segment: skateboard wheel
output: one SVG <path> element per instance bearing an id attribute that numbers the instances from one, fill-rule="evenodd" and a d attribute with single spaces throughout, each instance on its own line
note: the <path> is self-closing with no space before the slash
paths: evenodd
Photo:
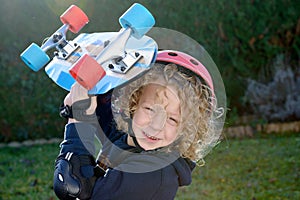
<path id="1" fill-rule="evenodd" d="M 24 50 L 20 56 L 24 63 L 34 71 L 38 71 L 39 70 L 48 63 L 50 59 L 49 57 L 37 44 L 33 43 L 28 47 L 28 48 Z"/>
<path id="2" fill-rule="evenodd" d="M 90 56 L 86 54 L 79 59 L 69 71 L 73 78 L 80 84 L 84 87 L 89 90 L 93 88 L 106 74 L 105 70 L 102 67 L 95 59 Z"/>
<path id="3" fill-rule="evenodd" d="M 74 33 L 78 33 L 89 21 L 89 20 L 86 14 L 78 7 L 74 5 L 71 5 L 60 17 L 61 20 L 63 24 L 67 24 L 70 26 L 69 29 L 70 31 Z"/>
<path id="4" fill-rule="evenodd" d="M 155 20 L 151 13 L 143 6 L 141 4 L 135 3 L 119 18 L 119 22 L 122 27 L 125 28 L 131 28 L 133 31 L 133 36 L 138 39 L 139 39 L 145 35 L 154 25 L 155 24 Z"/>

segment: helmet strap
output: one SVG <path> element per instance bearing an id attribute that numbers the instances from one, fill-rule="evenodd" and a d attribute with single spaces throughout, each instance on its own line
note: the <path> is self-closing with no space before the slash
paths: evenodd
<path id="1" fill-rule="evenodd" d="M 137 150 L 141 152 L 141 151 L 145 151 L 145 149 L 140 146 L 133 131 L 132 127 L 132 123 L 131 119 L 128 123 L 129 134 L 128 134 L 133 140 L 134 144 L 137 149 Z"/>

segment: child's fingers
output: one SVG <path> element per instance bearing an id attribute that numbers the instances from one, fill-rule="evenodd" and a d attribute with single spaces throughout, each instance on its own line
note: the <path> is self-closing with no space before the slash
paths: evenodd
<path id="1" fill-rule="evenodd" d="M 96 96 L 90 96 L 88 95 L 88 91 L 78 83 L 76 82 L 71 88 L 70 92 L 67 94 L 64 100 L 64 104 L 67 105 L 71 106 L 72 105 L 76 102 L 83 100 L 87 99 L 86 100 L 90 99 L 90 105 L 88 109 L 86 110 L 86 114 L 88 114 L 89 115 L 94 113 L 97 106 L 97 101 Z"/>
<path id="2" fill-rule="evenodd" d="M 67 94 L 64 100 L 64 104 L 67 105 L 72 105 L 76 102 L 78 102 L 86 99 L 86 100 L 90 99 L 90 105 L 88 109 L 86 110 L 86 114 L 88 114 L 89 115 L 94 113 L 97 106 L 97 101 L 96 96 L 89 96 L 88 94 L 88 90 L 83 87 L 78 83 L 76 82 L 71 88 L 70 92 Z"/>
<path id="3" fill-rule="evenodd" d="M 72 105 L 72 100 L 70 94 L 71 93 L 68 93 L 65 98 L 64 101 L 64 105 Z"/>
<path id="4" fill-rule="evenodd" d="M 64 100 L 64 105 L 71 105 L 78 101 L 82 100 L 87 99 L 89 98 L 88 93 L 88 91 L 78 83 L 76 82 L 77 83 L 73 84 L 70 91 L 66 96 Z"/>
<path id="5" fill-rule="evenodd" d="M 91 102 L 90 107 L 86 110 L 86 114 L 89 115 L 94 114 L 95 111 L 97 106 L 97 101 L 96 96 L 93 96 L 88 98 L 91 98 Z"/>
<path id="6" fill-rule="evenodd" d="M 80 85 L 80 84 L 76 82 L 72 87 L 70 91 L 71 104 L 69 105 L 71 105 L 75 102 L 82 100 L 87 99 L 89 98 L 87 89 L 86 89 Z"/>

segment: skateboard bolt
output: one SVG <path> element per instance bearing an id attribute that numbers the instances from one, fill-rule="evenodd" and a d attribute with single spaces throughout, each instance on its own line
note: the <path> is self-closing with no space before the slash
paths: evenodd
<path id="1" fill-rule="evenodd" d="M 135 52 L 135 56 L 138 57 L 140 54 L 137 52 Z"/>
<path id="2" fill-rule="evenodd" d="M 123 72 L 124 72 L 126 68 L 123 66 L 121 68 L 122 73 Z"/>
<path id="3" fill-rule="evenodd" d="M 104 47 L 105 47 L 111 42 L 108 40 L 104 42 Z"/>
<path id="4" fill-rule="evenodd" d="M 117 57 L 119 58 L 116 58 L 115 62 L 118 63 L 120 63 L 121 62 L 123 58 L 121 57 Z"/>
<path id="5" fill-rule="evenodd" d="M 62 35 L 58 33 L 55 33 L 53 36 L 53 42 L 56 43 L 62 38 Z"/>
<path id="6" fill-rule="evenodd" d="M 110 64 L 108 65 L 109 69 L 114 69 L 114 68 L 113 64 Z"/>

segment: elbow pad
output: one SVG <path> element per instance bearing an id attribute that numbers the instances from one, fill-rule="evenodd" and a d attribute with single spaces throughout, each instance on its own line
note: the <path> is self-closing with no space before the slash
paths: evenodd
<path id="1" fill-rule="evenodd" d="M 54 191 L 56 195 L 59 199 L 77 199 L 75 198 L 84 199 L 88 199 L 92 196 L 93 187 L 98 176 L 96 176 L 94 171 L 96 164 L 93 157 L 90 155 L 76 155 L 71 152 L 67 152 L 67 153 L 58 157 L 56 161 L 55 168 L 53 184 Z"/>

